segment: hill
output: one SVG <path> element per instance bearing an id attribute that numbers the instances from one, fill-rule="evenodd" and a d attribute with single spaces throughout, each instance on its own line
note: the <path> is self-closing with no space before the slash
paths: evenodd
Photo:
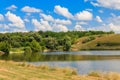
<path id="1" fill-rule="evenodd" d="M 80 38 L 77 40 L 76 41 L 72 46 L 72 50 L 74 51 L 83 50 L 120 50 L 120 34 L 104 34 L 102 35 L 98 35 L 88 36 Z"/>

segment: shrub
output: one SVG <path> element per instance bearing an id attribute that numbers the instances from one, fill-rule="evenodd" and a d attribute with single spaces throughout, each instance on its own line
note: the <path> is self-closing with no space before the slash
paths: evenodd
<path id="1" fill-rule="evenodd" d="M 41 52 L 42 50 L 40 45 L 37 41 L 33 40 L 30 45 L 31 48 L 33 52 Z"/>
<path id="2" fill-rule="evenodd" d="M 7 42 L 0 42 L 0 51 L 2 51 L 6 54 L 9 54 L 10 50 L 10 44 Z"/>

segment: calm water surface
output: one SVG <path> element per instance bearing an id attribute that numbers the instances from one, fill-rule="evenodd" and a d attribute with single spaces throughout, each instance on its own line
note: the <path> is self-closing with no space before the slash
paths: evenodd
<path id="1" fill-rule="evenodd" d="M 73 61 L 53 61 L 37 62 L 30 62 L 30 64 L 39 65 L 44 65 L 42 64 L 47 65 L 53 67 L 57 66 L 58 67 L 68 67 L 75 68 L 78 72 L 80 74 L 86 74 L 90 72 L 90 71 L 94 71 L 109 72 L 120 72 L 120 59 L 110 59 L 108 60 L 89 60 Z M 120 51 L 82 51 L 78 52 L 55 52 L 43 53 L 46 54 L 52 54 L 50 55 L 59 54 L 76 54 L 79 55 L 77 54 L 85 55 L 89 55 L 87 54 L 92 55 L 120 55 Z"/>
<path id="2" fill-rule="evenodd" d="M 110 50 L 106 51 L 85 51 L 71 52 L 46 52 L 42 54 L 74 54 L 87 55 L 120 55 L 120 51 L 118 50 L 119 51 L 112 50 L 114 51 L 108 51 Z"/>

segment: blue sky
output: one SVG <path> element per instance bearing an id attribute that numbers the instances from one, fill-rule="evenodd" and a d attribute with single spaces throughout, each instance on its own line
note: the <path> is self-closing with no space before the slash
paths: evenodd
<path id="1" fill-rule="evenodd" d="M 113 31 L 117 33 L 120 33 L 120 0 L 1 0 L 0 5 L 0 32 L 4 33 L 5 32 L 18 32 L 37 31 L 41 30 L 44 31 L 57 31 L 55 32 L 63 31 L 65 32 L 71 30 L 83 31 L 90 30 L 96 30 L 109 31 Z"/>

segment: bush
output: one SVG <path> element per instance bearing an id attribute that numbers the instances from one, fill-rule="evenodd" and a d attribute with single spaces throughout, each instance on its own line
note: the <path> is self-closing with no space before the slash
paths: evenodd
<path id="1" fill-rule="evenodd" d="M 33 40 L 30 45 L 30 47 L 32 50 L 32 52 L 42 52 L 41 46 L 40 45 L 37 41 Z"/>
<path id="2" fill-rule="evenodd" d="M 7 42 L 0 42 L 0 51 L 2 51 L 6 54 L 9 54 L 10 50 L 10 44 Z"/>
<path id="3" fill-rule="evenodd" d="M 32 52 L 32 51 L 30 47 L 25 47 L 24 49 L 24 53 L 27 54 L 33 53 Z"/>

